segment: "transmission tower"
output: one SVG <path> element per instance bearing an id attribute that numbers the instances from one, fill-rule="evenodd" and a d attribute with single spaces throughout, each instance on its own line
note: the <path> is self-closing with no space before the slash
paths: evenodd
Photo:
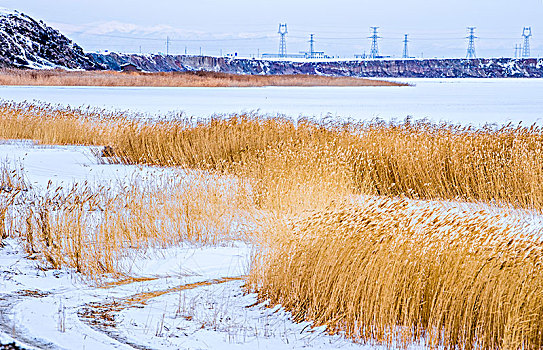
<path id="1" fill-rule="evenodd" d="M 522 45 L 518 44 L 515 44 L 515 58 L 519 58 L 521 56 L 522 50 Z"/>
<path id="2" fill-rule="evenodd" d="M 315 58 L 314 51 L 314 45 L 315 41 L 314 38 L 314 34 L 310 34 L 310 41 L 309 39 L 310 47 L 309 58 Z"/>
<path id="3" fill-rule="evenodd" d="M 409 58 L 408 49 L 408 42 L 409 42 L 408 38 L 408 34 L 405 34 L 404 41 L 404 43 L 403 56 L 401 57 L 405 58 Z"/>
<path id="4" fill-rule="evenodd" d="M 166 54 L 169 55 L 170 40 L 169 35 L 166 40 Z"/>
<path id="5" fill-rule="evenodd" d="M 467 52 L 466 58 L 471 59 L 476 58 L 475 45 L 475 39 L 477 38 L 475 35 L 475 31 L 476 27 L 468 27 L 469 32 L 469 36 L 465 38 L 469 39 L 468 47 Z"/>
<path id="6" fill-rule="evenodd" d="M 378 35 L 378 28 L 380 27 L 372 27 L 370 28 L 374 31 L 373 32 L 372 36 L 368 37 L 372 39 L 372 44 L 370 54 L 370 58 L 374 59 L 379 57 L 378 43 L 378 39 L 380 38 Z"/>
<path id="7" fill-rule="evenodd" d="M 527 58 L 530 57 L 530 38 L 532 35 L 531 27 L 524 27 L 522 36 L 524 37 L 524 45 L 522 51 L 522 56 L 523 58 Z"/>
<path id="8" fill-rule="evenodd" d="M 279 24 L 279 30 L 278 32 L 280 35 L 279 58 L 280 57 L 284 58 L 287 57 L 286 37 L 286 35 L 288 32 L 286 23 L 282 24 Z"/>

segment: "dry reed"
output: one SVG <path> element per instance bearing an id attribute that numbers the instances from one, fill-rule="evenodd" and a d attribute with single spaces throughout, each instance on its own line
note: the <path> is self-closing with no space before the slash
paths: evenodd
<path id="1" fill-rule="evenodd" d="M 303 194 L 303 187 L 325 184 L 324 188 L 339 188 L 338 192 L 359 193 L 390 196 L 402 195 L 423 199 L 445 199 L 509 203 L 514 206 L 538 210 L 543 209 L 543 132 L 539 127 L 505 126 L 498 128 L 488 127 L 477 129 L 467 127 L 408 120 L 397 124 L 380 122 L 327 124 L 319 121 L 303 120 L 296 122 L 283 118 L 260 117 L 256 115 L 238 115 L 198 121 L 183 119 L 150 122 L 131 119 L 126 114 L 31 105 L 3 103 L 0 107 L 0 139 L 31 139 L 50 144 L 111 145 L 115 160 L 129 164 L 143 164 L 165 166 L 178 166 L 225 172 L 246 177 L 255 181 L 255 190 L 261 192 L 257 201 L 275 203 L 296 188 Z M 279 198 L 266 198 L 275 195 Z"/>
<path id="2" fill-rule="evenodd" d="M 111 71 L 79 71 L 51 70 L 0 70 L 0 85 L 51 86 L 121 86 L 144 87 L 252 87 L 275 86 L 404 86 L 408 84 L 349 77 L 334 77 L 307 75 L 242 75 L 202 71 L 194 72 L 178 72 L 150 73 L 136 72 L 126 73 Z"/>
<path id="3" fill-rule="evenodd" d="M 241 240 L 250 240 L 249 229 L 252 218 L 252 206 L 247 187 L 238 180 L 230 178 L 222 179 L 203 174 L 180 175 L 169 174 L 168 178 L 140 181 L 134 178 L 130 184 L 115 188 L 85 184 L 64 188 L 49 188 L 40 194 L 27 186 L 25 194 L 0 192 L 0 227 L 3 231 L 0 238 L 17 237 L 23 241 L 27 253 L 43 261 L 44 265 L 50 268 L 70 267 L 92 279 L 99 280 L 106 274 L 113 277 L 124 278 L 130 277 L 125 269 L 127 252 L 151 248 L 175 246 L 186 243 L 215 245 Z M 5 165 L 1 171 L 13 173 Z"/>
<path id="4" fill-rule="evenodd" d="M 457 213 L 407 200 L 384 198 L 371 200 L 372 196 L 479 201 L 541 211 L 543 207 L 543 131 L 537 127 L 512 126 L 475 128 L 408 120 L 400 123 L 334 123 L 243 115 L 200 120 L 142 121 L 123 114 L 104 115 L 91 111 L 22 104 L 1 104 L 0 109 L 0 138 L 29 138 L 45 143 L 107 145 L 111 160 L 128 164 L 143 164 L 203 169 L 211 173 L 232 174 L 247 181 L 250 192 L 241 192 L 244 205 L 267 210 L 270 218 L 259 259 L 255 263 L 249 283 L 260 295 L 293 311 L 297 320 L 309 319 L 361 341 L 401 346 L 423 340 L 428 346 L 454 348 L 538 348 L 543 346 L 541 251 L 543 246 L 539 238 L 529 237 L 523 225 L 505 224 L 498 217 L 481 213 Z M 109 237 L 141 247 L 157 242 L 172 243 L 176 234 L 219 216 L 204 205 L 198 205 L 197 213 L 211 213 L 189 224 L 184 217 L 176 221 L 187 225 L 162 232 L 152 225 L 162 220 L 163 201 L 135 193 L 135 204 L 113 205 L 112 216 L 98 232 L 106 232 L 101 244 L 109 244 Z M 61 227 L 52 212 L 43 215 L 38 208 L 26 219 L 27 245 L 47 251 L 48 234 L 42 223 L 48 222 Z M 292 225 L 283 223 L 284 213 L 304 216 L 303 210 L 321 208 L 332 206 Z M 66 238 L 65 248 L 81 245 L 85 236 L 70 228 L 61 230 Z M 352 206 L 334 205 L 355 194 L 365 194 L 369 200 Z M 115 208 L 144 218 L 128 224 Z M 114 271 L 116 266 L 86 266 L 83 271 Z M 78 266 L 78 251 L 72 251 L 69 266 Z M 175 201 L 172 213 L 183 213 L 183 206 Z M 75 211 L 66 227 L 80 219 Z M 219 202 L 229 208 L 230 199 Z M 91 257 L 98 261 L 116 261 L 102 258 Z"/>
<path id="5" fill-rule="evenodd" d="M 9 233 L 6 227 L 6 219 L 8 215 L 8 212 L 23 192 L 28 191 L 28 186 L 26 183 L 22 169 L 12 169 L 12 167 L 8 165 L 7 161 L 5 161 L 0 163 L 0 246 L 2 248 L 3 240 L 9 237 Z"/>
<path id="6" fill-rule="evenodd" d="M 251 288 L 258 291 L 261 300 L 271 300 L 272 305 L 279 304 L 292 311 L 295 319 L 313 321 L 317 325 L 327 325 L 330 333 L 340 332 L 360 342 L 402 347 L 422 343 L 432 348 L 465 349 L 534 349 L 543 347 L 543 271 L 543 245 L 540 228 L 527 230 L 520 217 L 506 218 L 482 212 L 462 212 L 443 208 L 435 204 L 402 199 L 366 198 L 356 205 L 338 205 L 293 222 L 276 222 L 270 226 L 270 236 L 260 256 L 255 261 L 249 282 Z"/>

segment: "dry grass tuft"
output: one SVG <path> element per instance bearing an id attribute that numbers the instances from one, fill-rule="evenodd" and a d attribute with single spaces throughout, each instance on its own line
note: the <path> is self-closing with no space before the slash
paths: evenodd
<path id="1" fill-rule="evenodd" d="M 540 229 L 528 233 L 522 224 L 509 220 L 480 212 L 462 212 L 445 209 L 435 204 L 398 199 L 367 198 L 357 205 L 338 205 L 293 222 L 280 223 L 270 226 L 268 245 L 256 260 L 250 278 L 250 286 L 259 292 L 261 300 L 271 299 L 272 304 L 280 304 L 292 311 L 296 321 L 309 320 L 318 325 L 327 325 L 331 333 L 341 332 L 357 341 L 395 346 L 407 346 L 423 342 L 430 347 L 491 349 L 504 348 L 540 348 L 543 344 L 543 271 L 543 246 Z"/>
<path id="2" fill-rule="evenodd" d="M 219 179 L 209 175 L 189 175 L 171 175 L 166 179 L 144 182 L 136 180 L 121 188 L 99 187 L 86 184 L 65 188 L 50 188 L 44 193 L 37 193 L 30 188 L 24 195 L 19 192 L 11 194 L 0 193 L 0 226 L 3 230 L 2 238 L 17 237 L 22 240 L 29 255 L 40 259 L 49 268 L 72 268 L 90 278 L 98 280 L 105 274 L 119 278 L 129 278 L 123 268 L 126 264 L 127 253 L 154 247 L 168 247 L 186 243 L 214 245 L 243 240 L 250 240 L 249 229 L 253 215 L 251 211 L 253 206 L 246 185 L 235 179 Z"/>
<path id="3" fill-rule="evenodd" d="M 110 71 L 76 71 L 54 70 L 5 70 L 0 70 L 0 85 L 51 86 L 94 86 L 169 87 L 252 87 L 275 86 L 406 86 L 406 84 L 368 79 L 348 77 L 332 77 L 308 75 L 242 75 L 202 71 L 194 72 L 181 72 L 147 73 L 139 72 L 125 73 Z"/>

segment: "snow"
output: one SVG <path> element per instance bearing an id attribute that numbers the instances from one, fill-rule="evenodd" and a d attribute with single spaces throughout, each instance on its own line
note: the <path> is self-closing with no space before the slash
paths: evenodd
<path id="1" fill-rule="evenodd" d="M 125 284 L 111 284 L 107 289 L 88 285 L 73 269 L 43 270 L 38 261 L 28 259 L 19 242 L 10 237 L 0 249 L 0 344 L 14 342 L 26 348 L 83 349 L 130 349 L 136 346 L 157 349 L 181 348 L 192 349 L 279 349 L 347 347 L 365 348 L 339 336 L 328 336 L 323 328 L 312 329 L 308 323 L 297 324 L 292 322 L 289 314 L 280 308 L 269 309 L 263 305 L 256 305 L 256 294 L 244 294 L 240 277 L 247 274 L 253 250 L 252 245 L 241 242 L 232 242 L 222 246 L 183 245 L 167 248 L 150 248 L 144 251 L 129 251 L 120 263 L 124 270 L 144 280 Z M 109 185 L 130 177 L 151 178 L 176 170 L 162 170 L 158 168 L 101 164 L 90 147 L 74 146 L 40 146 L 28 141 L 5 141 L 0 143 L 0 161 L 23 167 L 28 180 L 38 192 L 52 179 L 54 186 L 85 182 Z M 95 306 L 114 302 L 118 305 L 132 296 L 147 291 L 167 291 L 161 296 L 114 312 L 115 327 L 99 327 L 85 316 L 88 310 L 94 310 Z M 201 281 L 209 284 L 184 291 L 169 292 Z M 235 278 L 223 283 L 212 282 L 224 278 Z"/>
<path id="2" fill-rule="evenodd" d="M 335 117 L 344 119 L 367 120 L 378 118 L 386 120 L 396 119 L 401 120 L 409 116 L 418 119 L 427 118 L 434 121 L 447 121 L 455 123 L 482 125 L 488 123 L 504 124 L 510 122 L 528 124 L 543 122 L 543 79 L 393 79 L 397 81 L 406 82 L 415 85 L 410 87 L 276 87 L 254 88 L 170 88 L 94 87 L 0 87 L 0 96 L 6 100 L 24 101 L 29 99 L 77 107 L 82 105 L 117 110 L 127 110 L 163 117 L 168 114 L 183 113 L 187 116 L 208 117 L 214 114 L 224 114 L 257 111 L 262 114 L 280 114 L 295 118 L 305 116 L 320 118 Z"/>
<path id="3" fill-rule="evenodd" d="M 255 294 L 243 295 L 241 292 L 242 282 L 236 281 L 216 286 L 204 287 L 187 291 L 181 296 L 177 294 L 168 294 L 154 299 L 139 309 L 134 308 L 123 311 L 120 316 L 127 326 L 120 331 L 127 339 L 133 342 L 145 340 L 145 336 L 158 334 L 158 339 L 148 340 L 143 345 L 158 349 L 184 348 L 199 349 L 289 349 L 309 348 L 313 349 L 346 348 L 370 348 L 352 343 L 338 336 L 328 336 L 323 327 L 311 329 L 309 322 L 294 324 L 290 321 L 290 315 L 279 307 L 269 308 L 262 306 L 247 308 L 257 302 Z"/>
<path id="4" fill-rule="evenodd" d="M 144 251 L 130 251 L 121 262 L 125 270 L 143 280 L 124 284 L 110 284 L 107 289 L 88 285 L 73 269 L 42 270 L 38 261 L 27 259 L 19 241 L 9 238 L 0 249 L 0 344 L 14 342 L 29 349 L 47 348 L 60 349 L 130 349 L 135 348 L 168 349 L 329 349 L 333 348 L 360 349 L 383 349 L 387 347 L 357 344 L 339 335 L 329 336 L 323 327 L 313 328 L 309 322 L 294 323 L 290 314 L 280 307 L 269 308 L 265 303 L 257 304 L 257 295 L 244 293 L 242 276 L 248 273 L 253 248 L 250 243 L 234 242 L 220 246 L 184 245 L 166 248 L 150 248 Z M 57 185 L 86 182 L 108 185 L 131 177 L 152 178 L 177 170 L 135 166 L 101 164 L 92 147 L 74 146 L 40 146 L 28 141 L 0 141 L 0 161 L 17 164 L 25 169 L 27 178 L 35 188 L 45 187 L 50 179 Z M 519 222 L 536 234 L 542 231 L 543 217 L 524 211 L 516 211 L 480 204 L 435 201 L 432 205 L 459 213 L 465 212 L 484 211 L 499 218 L 497 225 Z M 104 308 L 112 319 L 96 318 L 93 313 Z M 153 291 L 165 291 L 162 295 L 140 299 L 137 297 Z M 418 344 L 407 349 L 420 349 L 425 347 Z M 421 201 L 411 201 L 415 207 Z"/>
<path id="5" fill-rule="evenodd" d="M 18 11 L 9 9 L 8 8 L 0 7 L 0 16 L 18 15 L 20 15 L 20 13 Z"/>
<path id="6" fill-rule="evenodd" d="M 94 154 L 100 151 L 100 147 L 68 146 L 43 146 L 30 141 L 0 142 L 0 162 L 8 162 L 15 168 L 23 168 L 30 184 L 38 188 L 45 188 L 50 180 L 55 188 L 59 186 L 68 185 L 78 182 L 85 182 L 94 183 L 98 182 L 116 184 L 139 176 L 144 177 L 157 176 L 165 172 L 163 169 L 130 165 L 101 164 Z"/>
<path id="7" fill-rule="evenodd" d="M 149 289 L 153 290 L 178 285 L 180 281 L 179 277 L 168 277 L 146 283 L 135 283 L 131 285 L 107 289 L 94 288 L 84 284 L 72 271 L 40 271 L 31 260 L 25 259 L 17 243 L 10 239 L 0 251 L 0 264 L 3 278 L 0 282 L 0 288 L 3 301 L 0 305 L 0 310 L 3 315 L 3 327 L 0 327 L 0 341 L 11 341 L 10 332 L 27 344 L 41 347 L 45 344 L 54 344 L 54 348 L 125 349 L 131 348 L 88 326 L 78 317 L 78 312 L 85 304 L 116 298 L 125 298 L 142 290 Z M 200 265 L 199 274 L 183 277 L 183 281 L 199 281 L 226 274 L 239 268 L 238 263 L 234 258 L 229 264 L 215 248 L 202 248 L 186 247 L 185 255 L 192 254 L 191 261 L 193 265 Z M 184 260 L 178 260 L 176 254 L 171 254 L 170 258 L 162 261 L 165 266 L 175 267 Z M 32 290 L 34 295 L 26 295 L 25 290 Z"/>
<path id="8" fill-rule="evenodd" d="M 21 339 L 20 344 L 62 349 L 131 349 L 130 343 L 155 349 L 181 348 L 186 349 L 292 349 L 309 347 L 319 349 L 343 347 L 350 348 L 365 348 L 340 337 L 327 335 L 322 328 L 311 329 L 309 322 L 298 324 L 292 322 L 288 313 L 279 308 L 268 309 L 263 305 L 256 305 L 256 295 L 243 293 L 241 280 L 191 289 L 184 292 L 169 293 L 142 304 L 124 309 L 116 315 L 117 327 L 107 332 L 89 326 L 79 313 L 93 303 L 106 303 L 126 298 L 141 291 L 163 289 L 168 285 L 187 283 L 187 279 L 163 278 L 159 282 L 139 283 L 106 289 L 92 288 L 82 283 L 69 271 L 38 271 L 32 261 L 23 258 L 23 254 L 13 240 L 8 240 L 6 246 L 0 250 L 0 262 L 4 279 L 0 284 L 2 299 L 0 306 L 3 317 L 0 329 L 0 342 L 9 342 L 15 339 Z M 222 261 L 214 261 L 214 252 L 202 247 L 202 255 L 193 259 L 200 263 L 215 266 L 213 272 L 193 279 L 201 281 L 212 276 L 226 273 L 232 267 Z M 22 290 L 32 290 L 34 295 L 27 294 Z"/>

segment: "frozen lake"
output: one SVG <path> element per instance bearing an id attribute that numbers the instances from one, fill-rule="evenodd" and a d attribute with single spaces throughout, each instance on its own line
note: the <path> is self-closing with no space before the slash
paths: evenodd
<path id="1" fill-rule="evenodd" d="M 517 122 L 543 124 L 543 79 L 394 79 L 398 81 L 407 82 L 414 85 L 409 87 L 294 87 L 236 88 L 175 88 L 81 87 L 0 87 L 0 98 L 5 100 L 24 101 L 38 100 L 50 103 L 77 106 L 88 106 L 141 112 L 154 115 L 164 115 L 169 112 L 183 112 L 186 116 L 207 117 L 213 114 L 224 114 L 255 111 L 265 114 L 283 114 L 293 117 L 305 116 L 324 117 L 328 115 L 359 120 L 366 120 L 378 117 L 384 119 L 402 119 L 411 115 L 414 119 L 427 118 L 436 121 L 448 121 L 473 124 Z"/>

